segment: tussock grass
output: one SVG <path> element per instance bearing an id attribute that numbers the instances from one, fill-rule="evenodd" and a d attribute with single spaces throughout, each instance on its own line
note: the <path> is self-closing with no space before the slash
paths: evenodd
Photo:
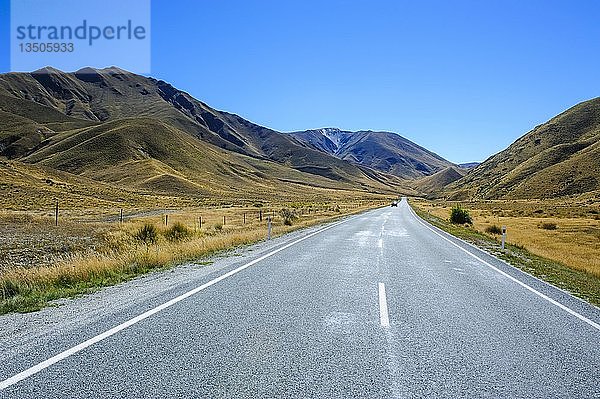
<path id="1" fill-rule="evenodd" d="M 557 228 L 557 224 L 552 222 L 543 222 L 539 224 L 539 228 L 546 230 L 556 230 Z"/>
<path id="2" fill-rule="evenodd" d="M 263 233 L 254 229 L 244 231 L 233 231 L 218 235 L 196 237 L 186 241 L 171 242 L 166 240 L 154 245 L 133 247 L 122 253 L 97 254 L 90 256 L 78 255 L 49 267 L 21 268 L 8 270 L 0 275 L 0 313 L 15 311 L 29 311 L 36 310 L 46 305 L 51 300 L 63 297 L 69 297 L 88 292 L 96 288 L 118 283 L 147 272 L 206 256 L 221 250 L 258 241 L 263 237 Z"/>
<path id="3" fill-rule="evenodd" d="M 263 222 L 246 217 L 246 225 L 239 216 L 239 209 L 227 208 L 226 225 L 212 221 L 222 220 L 223 208 L 215 210 L 201 209 L 204 221 L 202 229 L 197 222 L 199 211 L 169 214 L 169 224 L 165 227 L 163 215 L 154 215 L 136 219 L 115 228 L 104 235 L 106 242 L 101 251 L 90 250 L 72 253 L 43 266 L 31 267 L 15 267 L 0 269 L 0 313 L 34 311 L 48 305 L 52 300 L 89 293 L 101 287 L 117 284 L 142 274 L 196 260 L 206 265 L 202 259 L 217 252 L 258 242 L 266 238 L 266 214 Z M 274 211 L 273 237 L 364 210 L 369 206 L 347 207 L 343 213 L 328 210 L 300 215 L 302 211 L 295 211 L 296 217 L 294 225 L 286 225 L 284 218 L 277 216 L 278 212 Z"/>
<path id="4" fill-rule="evenodd" d="M 473 229 L 484 234 L 491 223 L 507 227 L 507 242 L 524 248 L 536 255 L 559 262 L 571 268 L 600 277 L 600 222 L 594 218 L 599 203 L 581 203 L 550 201 L 490 201 L 486 202 L 463 202 L 463 206 L 468 209 L 473 219 Z M 412 200 L 411 204 L 436 217 L 447 220 L 448 210 L 452 203 L 438 201 L 434 202 Z"/>
<path id="5" fill-rule="evenodd" d="M 521 216 L 517 216 L 520 208 L 513 203 L 493 203 L 493 212 L 489 212 L 489 203 L 468 203 L 474 222 L 472 227 L 465 227 L 452 224 L 448 221 L 448 203 L 411 200 L 411 204 L 419 215 L 426 220 L 450 233 L 486 249 L 515 266 L 555 285 L 571 292 L 595 304 L 600 306 L 600 223 L 589 217 L 588 209 L 578 209 L 572 205 L 564 212 L 564 217 L 548 216 L 549 213 L 561 215 L 555 209 L 555 203 L 547 205 L 540 213 L 539 208 L 528 210 L 521 209 Z M 498 224 L 507 226 L 507 251 L 501 252 L 498 240 L 494 232 L 488 231 L 492 220 Z M 560 224 L 560 229 L 548 230 L 539 228 L 540 223 L 549 223 Z M 569 216 L 579 212 L 584 216 L 575 218 Z"/>
<path id="6" fill-rule="evenodd" d="M 495 235 L 499 235 L 502 234 L 502 231 L 500 227 L 496 225 L 490 225 L 485 228 L 485 232 L 489 234 Z"/>

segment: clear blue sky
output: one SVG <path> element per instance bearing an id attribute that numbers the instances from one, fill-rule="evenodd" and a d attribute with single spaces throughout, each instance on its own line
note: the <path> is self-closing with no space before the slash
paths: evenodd
<path id="1" fill-rule="evenodd" d="M 176 1 L 154 0 L 152 4 L 152 76 L 168 81 L 214 107 L 236 113 L 257 123 L 282 131 L 332 126 L 350 130 L 366 129 L 395 131 L 454 162 L 479 161 L 501 150 L 527 131 L 578 102 L 600 96 L 600 1 L 513 1 L 291 1 Z M 9 70 L 8 49 L 8 0 L 0 0 L 1 71 Z"/>

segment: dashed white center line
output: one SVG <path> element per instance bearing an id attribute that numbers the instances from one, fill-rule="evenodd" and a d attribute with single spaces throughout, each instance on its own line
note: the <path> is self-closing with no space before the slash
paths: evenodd
<path id="1" fill-rule="evenodd" d="M 384 283 L 380 282 L 378 285 L 379 291 L 379 302 L 380 318 L 380 322 L 382 327 L 389 327 L 389 318 L 387 302 L 385 287 Z"/>

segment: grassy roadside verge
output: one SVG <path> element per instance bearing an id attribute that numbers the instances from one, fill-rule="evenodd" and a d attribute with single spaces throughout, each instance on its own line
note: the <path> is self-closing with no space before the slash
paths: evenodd
<path id="1" fill-rule="evenodd" d="M 416 213 L 423 219 L 433 225 L 486 251 L 514 266 L 536 277 L 548 282 L 581 298 L 595 305 L 600 307 L 600 278 L 583 271 L 572 269 L 558 262 L 533 254 L 522 247 L 510 244 L 506 244 L 506 250 L 502 251 L 500 242 L 493 237 L 479 232 L 471 228 L 452 224 L 448 221 L 427 212 L 415 205 L 411 204 Z"/>
<path id="2" fill-rule="evenodd" d="M 118 284 L 152 271 L 163 270 L 188 262 L 195 261 L 202 263 L 202 259 L 220 252 L 256 243 L 264 240 L 266 235 L 266 225 L 227 229 L 222 226 L 193 234 L 185 239 L 173 242 L 163 239 L 152 245 L 139 244 L 127 247 L 123 250 L 109 253 L 77 256 L 54 265 L 30 268 L 15 268 L 0 273 L 0 314 L 35 311 L 47 306 L 54 300 L 62 298 L 71 298 L 92 292 L 100 288 Z M 363 212 L 369 208 L 363 208 L 334 215 L 319 216 L 300 220 L 290 226 L 282 223 L 273 225 L 273 238 L 300 229 L 338 220 L 343 217 Z M 162 231 L 163 236 L 167 231 Z"/>

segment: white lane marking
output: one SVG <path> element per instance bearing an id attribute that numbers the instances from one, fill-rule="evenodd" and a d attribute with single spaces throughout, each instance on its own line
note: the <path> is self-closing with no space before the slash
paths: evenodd
<path id="1" fill-rule="evenodd" d="M 382 327 L 389 327 L 389 318 L 387 302 L 385 287 L 385 284 L 381 282 L 378 283 L 379 299 L 380 321 Z"/>
<path id="2" fill-rule="evenodd" d="M 452 263 L 452 261 L 450 260 L 444 260 L 445 263 Z"/>
<path id="3" fill-rule="evenodd" d="M 378 241 L 378 248 L 383 248 L 383 239 L 380 238 Z"/>
<path id="4" fill-rule="evenodd" d="M 463 272 L 461 271 L 465 271 L 464 270 L 460 268 L 456 268 L 455 267 L 451 268 L 456 271 Z"/>
<path id="5" fill-rule="evenodd" d="M 595 322 L 555 300 L 540 292 L 523 282 L 501 270 L 449 239 L 429 226 L 418 217 L 412 208 L 409 208 L 411 212 L 417 221 L 437 235 L 477 260 L 500 274 L 506 277 L 543 299 L 558 307 L 568 313 L 586 323 L 600 332 L 600 324 Z"/>
<path id="6" fill-rule="evenodd" d="M 303 241 L 327 230 L 354 219 L 354 217 L 343 221 L 332 224 L 285 245 L 252 261 L 245 264 L 218 277 L 175 298 L 122 323 L 111 329 L 87 340 L 48 359 L 21 372 L 5 380 L 0 382 L 0 391 L 5 389 L 79 352 L 133 325 L 156 314 L 221 281 L 238 273 L 251 266 Z"/>

